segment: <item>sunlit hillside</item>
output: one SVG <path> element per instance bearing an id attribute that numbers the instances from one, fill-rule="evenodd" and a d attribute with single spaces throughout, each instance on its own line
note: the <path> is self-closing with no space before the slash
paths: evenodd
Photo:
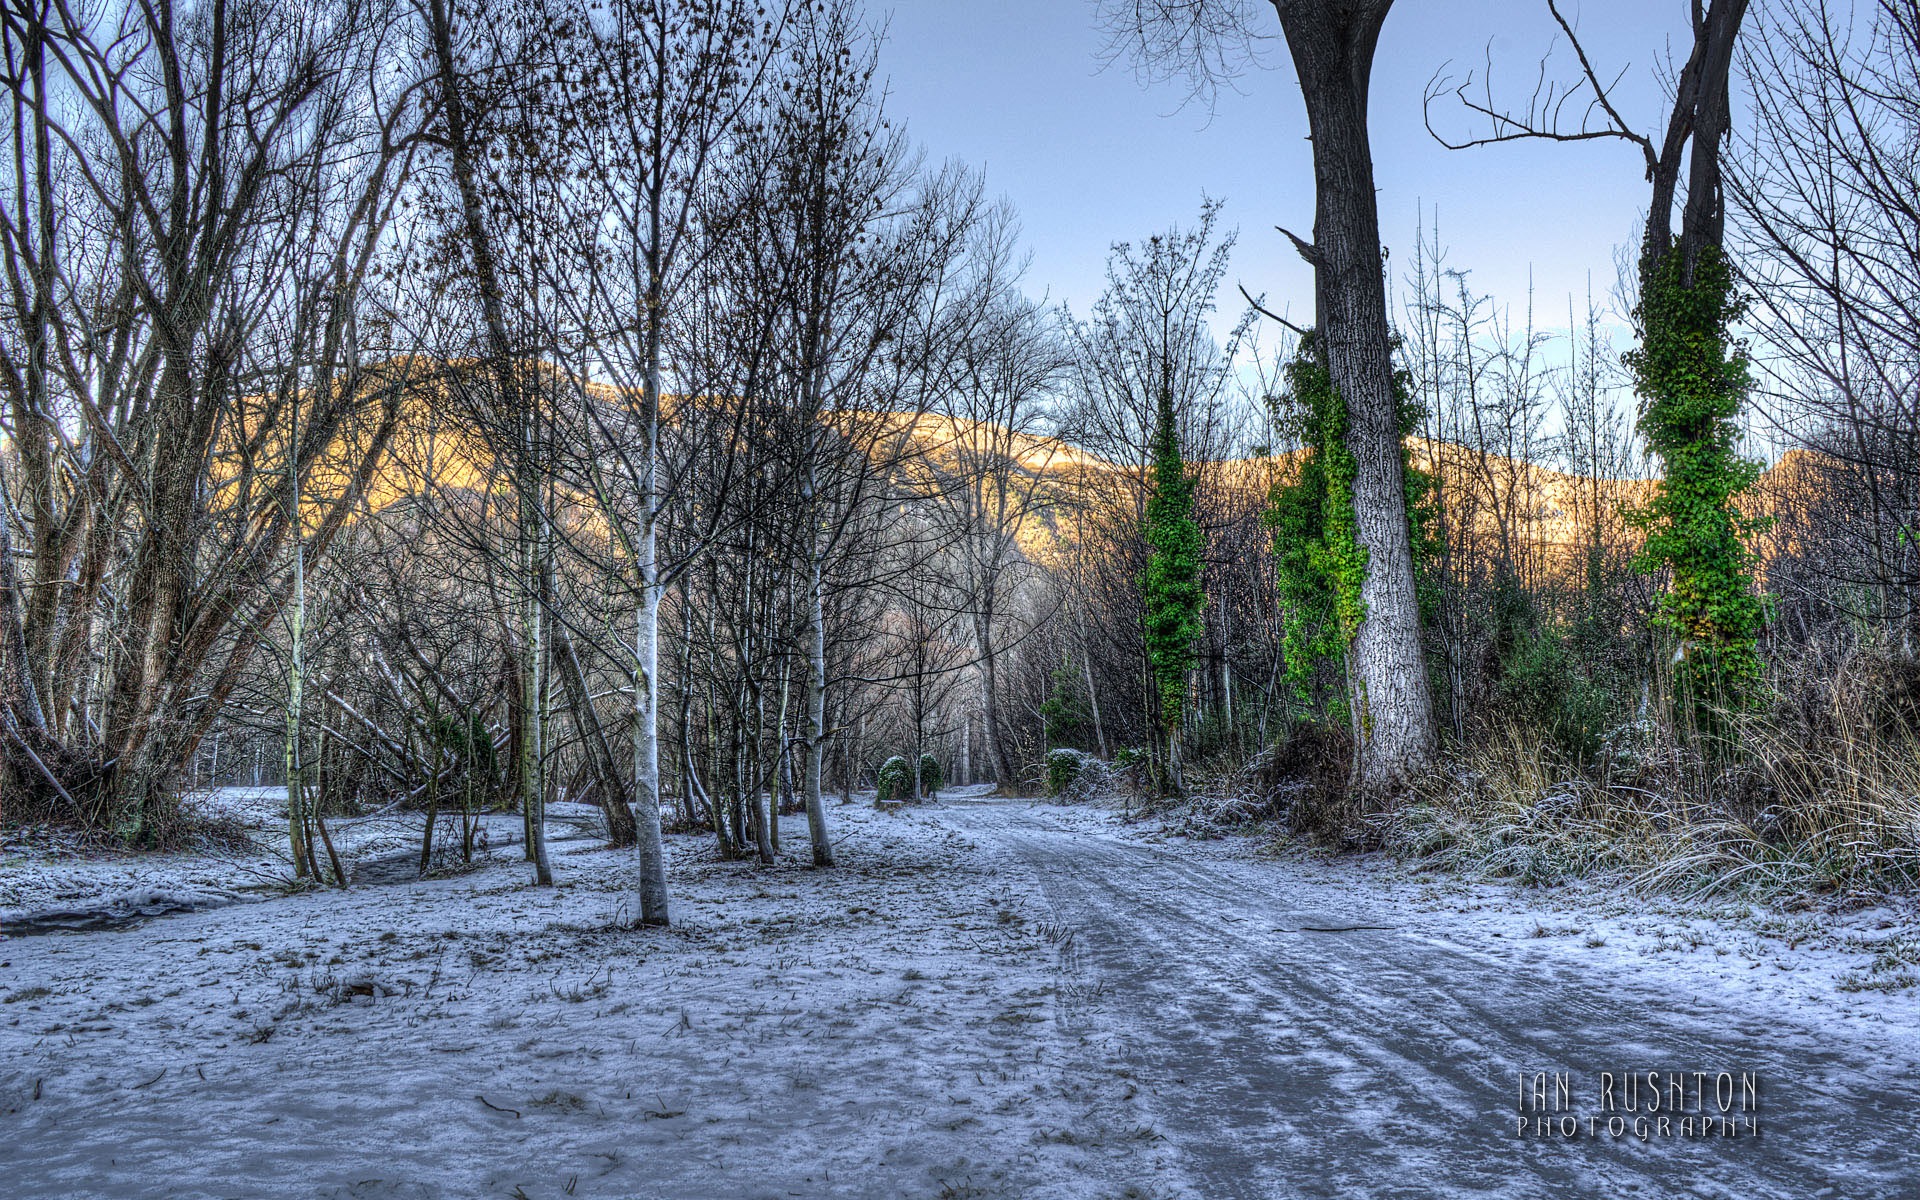
<path id="1" fill-rule="evenodd" d="M 1608 545 L 1632 547 L 1640 540 L 1621 515 L 1649 500 L 1656 482 L 1649 478 L 1594 479 L 1453 444 L 1417 439 L 1412 448 L 1413 465 L 1439 478 L 1448 538 L 1497 539 L 1510 529 L 1549 576 L 1581 564 L 1597 527 Z M 889 454 L 946 479 L 999 473 L 1021 502 L 1014 506 L 1015 534 L 1024 552 L 1038 560 L 1051 560 L 1077 527 L 1060 517 L 1075 505 L 1132 507 L 1139 493 L 1139 468 L 1110 461 L 1066 439 L 939 412 L 888 414 L 869 436 Z M 478 490 L 500 481 L 482 438 L 442 420 L 446 406 L 443 384 L 422 380 L 404 401 L 388 455 L 366 485 L 365 509 L 374 513 L 431 489 Z M 1268 493 L 1296 471 L 1300 450 L 1194 465 L 1205 487 L 1237 509 L 1262 504 Z M 1816 455 L 1796 449 L 1766 471 L 1750 495 L 1750 511 L 1775 517 L 1808 486 Z M 357 461 L 364 430 L 356 428 L 343 437 L 309 483 L 309 521 L 348 481 L 345 464 Z M 1792 550 L 1792 534 L 1781 532 L 1762 539 L 1763 559 Z M 619 389 L 589 384 L 597 399 L 619 403 Z M 683 399 L 669 396 L 663 403 L 668 421 Z M 281 453 L 269 436 L 263 454 Z"/>

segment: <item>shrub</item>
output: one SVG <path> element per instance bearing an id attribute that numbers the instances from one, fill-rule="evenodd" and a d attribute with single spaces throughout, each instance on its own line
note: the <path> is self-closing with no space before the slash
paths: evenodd
<path id="1" fill-rule="evenodd" d="M 902 756 L 896 755 L 886 759 L 876 774 L 876 803 L 900 802 L 911 798 L 913 789 L 912 770 L 908 760 Z"/>
<path id="2" fill-rule="evenodd" d="M 1050 751 L 1046 758 L 1048 796 L 1061 797 L 1083 774 L 1090 757 L 1080 750 L 1062 748 Z"/>
<path id="3" fill-rule="evenodd" d="M 900 754 L 885 759 L 876 776 L 876 803 L 911 802 L 915 796 L 912 761 Z M 931 754 L 923 754 L 920 759 L 921 793 L 924 798 L 935 799 L 944 781 L 938 761 Z"/>
<path id="4" fill-rule="evenodd" d="M 1602 753 L 1606 732 L 1617 723 L 1618 701 L 1609 689 L 1589 675 L 1575 657 L 1566 633 L 1557 626 L 1543 625 L 1518 635 L 1511 650 L 1505 655 L 1496 692 L 1498 709 L 1509 721 L 1538 729 L 1564 761 L 1576 764 L 1590 762 Z"/>

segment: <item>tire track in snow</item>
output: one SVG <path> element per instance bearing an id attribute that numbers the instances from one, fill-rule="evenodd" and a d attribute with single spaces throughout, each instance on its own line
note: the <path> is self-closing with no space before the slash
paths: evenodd
<path id="1" fill-rule="evenodd" d="M 1206 1197 L 1617 1195 L 1743 1197 L 1908 1196 L 1920 1166 L 1911 1142 L 1920 1090 L 1900 1065 L 1865 1061 L 1791 1030 L 1769 1027 L 1714 996 L 1680 995 L 1630 972 L 1505 957 L 1418 930 L 1278 933 L 1277 927 L 1387 924 L 1363 897 L 1289 877 L 1284 866 L 1223 863 L 1088 831 L 1036 808 L 980 805 L 952 809 L 949 820 L 983 842 L 996 843 L 1030 867 L 1057 920 L 1076 930 L 1067 963 L 1098 1001 L 1064 1018 L 1100 1024 L 1149 1085 L 1196 1187 Z M 1519 1072 L 1571 1070 L 1580 1088 L 1606 1070 L 1756 1070 L 1763 1079 L 1759 1139 L 1523 1141 L 1513 1133 Z"/>

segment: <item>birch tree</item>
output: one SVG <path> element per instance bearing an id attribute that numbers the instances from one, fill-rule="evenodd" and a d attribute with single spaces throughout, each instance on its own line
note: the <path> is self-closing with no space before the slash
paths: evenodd
<path id="1" fill-rule="evenodd" d="M 585 238 L 571 245 L 573 274 L 553 280 L 569 335 L 553 341 L 578 391 L 566 433 L 574 481 L 594 496 L 613 529 L 625 570 L 619 581 L 634 605 L 633 630 L 625 661 L 632 680 L 633 794 L 637 822 L 640 921 L 657 926 L 670 921 L 661 835 L 660 655 L 662 599 L 718 533 L 713 520 L 675 541 L 678 557 L 663 557 L 662 516 L 684 497 L 693 470 L 716 476 L 714 487 L 727 488 L 739 439 L 726 435 L 725 413 L 743 401 L 720 379 L 700 376 L 687 359 L 680 362 L 682 443 L 698 449 L 703 461 L 669 464 L 663 457 L 663 408 L 676 334 L 672 326 L 700 296 L 691 286 L 705 258 L 723 244 L 734 207 L 753 193 L 727 185 L 723 162 L 749 122 L 764 119 L 767 85 L 791 18 L 789 7 L 736 0 L 615 0 L 606 4 L 563 4 L 547 17 L 558 135 L 541 153 L 566 159 L 573 175 L 554 207 L 533 215 Z M 588 380 L 610 383 L 613 390 L 586 386 Z M 718 425 L 723 436 L 699 436 Z"/>

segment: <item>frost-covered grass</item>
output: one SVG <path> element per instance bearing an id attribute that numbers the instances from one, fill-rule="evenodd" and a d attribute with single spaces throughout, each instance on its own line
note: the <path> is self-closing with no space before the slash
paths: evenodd
<path id="1" fill-rule="evenodd" d="M 511 852 L 459 877 L 293 894 L 166 918 L 123 932 L 8 939 L 0 950 L 0 1108 L 9 1114 L 0 1167 L 8 1196 L 869 1196 L 1154 1195 L 1157 1146 L 1125 1135 L 1143 1119 L 1098 1111 L 1089 1088 L 1102 1069 L 1053 1022 L 1058 960 L 1027 876 L 925 812 L 880 813 L 858 806 L 834 809 L 841 867 L 824 873 L 790 860 L 769 868 L 719 861 L 702 837 L 672 839 L 676 928 L 633 930 L 632 859 L 585 839 L 555 843 L 556 888 L 536 890 Z M 240 873 L 174 856 L 173 869 L 229 890 Z M 380 838 L 346 831 L 357 856 L 384 851 Z M 804 851 L 804 828 L 795 824 L 788 848 Z M 92 865 L 102 891 L 116 868 Z"/>
<path id="2" fill-rule="evenodd" d="M 1558 1036 L 1674 1062 L 1703 1052 L 1763 1063 L 1780 1080 L 1879 1072 L 1883 1116 L 1920 1046 L 1920 1014 L 1903 979 L 1915 970 L 1920 924 L 1900 903 L 1845 909 L 1638 896 L 1590 882 L 1547 888 L 1471 880 L 1378 855 L 1327 857 L 1238 838 L 1194 841 L 1102 807 L 978 803 L 962 792 L 958 804 L 877 811 L 863 804 L 832 807 L 840 867 L 813 871 L 797 818 L 778 866 L 719 862 L 704 835 L 670 838 L 676 926 L 670 931 L 632 929 L 632 859 L 555 823 L 556 888 L 534 888 L 516 846 L 502 845 L 475 871 L 352 889 L 249 892 L 235 882 L 268 861 L 147 857 L 139 869 L 230 890 L 235 902 L 118 931 L 0 940 L 0 1174 L 7 1196 L 1162 1197 L 1219 1195 L 1225 1178 L 1303 1178 L 1301 1195 L 1353 1195 L 1352 1181 L 1498 1173 L 1512 1198 L 1549 1193 L 1553 1163 L 1515 1155 L 1496 1124 L 1509 1066 L 1539 1067 Z M 339 834 L 360 863 L 416 853 L 417 831 L 395 814 Z M 32 867 L 49 887 L 109 886 L 122 862 L 62 858 Z M 1578 1167 L 1598 1195 L 1645 1182 L 1638 1159 L 1598 1149 Z M 1845 1102 L 1817 1099 L 1793 1115 L 1830 1138 Z M 1863 1136 L 1883 1174 L 1893 1134 L 1882 1120 Z M 1685 1153 L 1744 1171 L 1745 1150 Z M 1829 1162 L 1827 1140 L 1779 1144 Z M 1336 1173 L 1288 1175 L 1307 1160 Z"/>
<path id="3" fill-rule="evenodd" d="M 1591 876 L 1607 877 L 1642 891 L 1697 897 L 1912 893 L 1920 886 L 1920 742 L 1913 697 L 1874 702 L 1861 697 L 1886 689 L 1855 663 L 1835 676 L 1798 680 L 1769 712 L 1739 717 L 1721 750 L 1714 753 L 1643 720 L 1614 731 L 1601 758 L 1576 765 L 1563 761 L 1543 734 L 1520 725 L 1500 725 L 1415 787 L 1413 796 L 1359 806 L 1345 824 L 1361 829 L 1365 843 L 1456 869 L 1537 883 Z"/>

